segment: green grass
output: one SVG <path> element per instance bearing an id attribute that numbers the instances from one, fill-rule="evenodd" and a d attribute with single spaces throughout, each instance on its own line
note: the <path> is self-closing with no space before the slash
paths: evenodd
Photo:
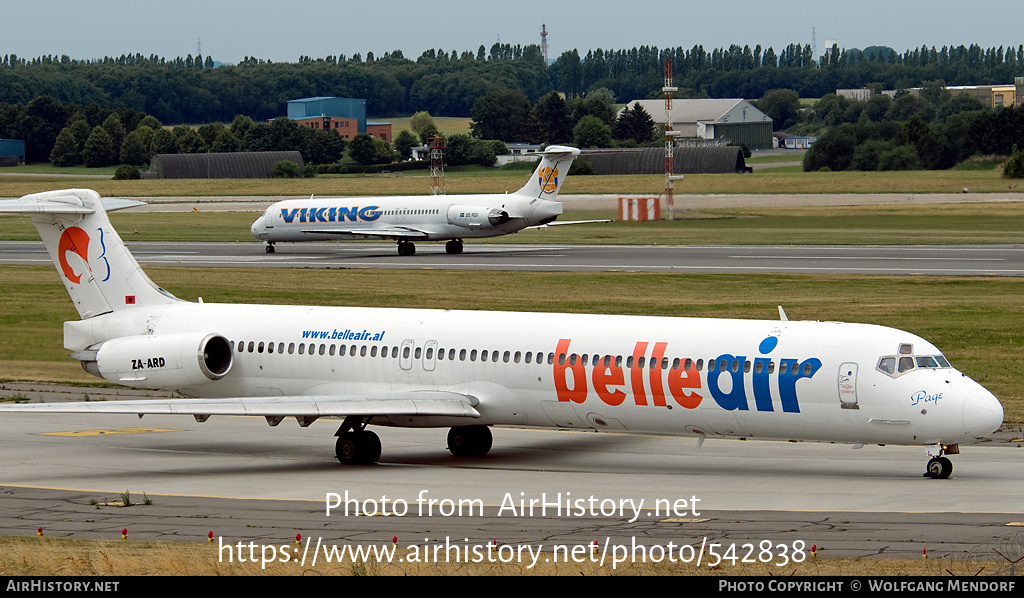
<path id="1" fill-rule="evenodd" d="M 783 305 L 790 319 L 855 321 L 890 326 L 918 334 L 936 344 L 957 367 L 993 391 L 1003 402 L 1008 422 L 1024 422 L 1024 343 L 1020 323 L 1020 295 L 1023 281 L 1015 278 L 956 278 L 934 277 L 755 275 L 705 275 L 622 273 L 543 273 L 452 271 L 307 270 L 289 269 L 198 269 L 146 268 L 153 281 L 188 301 L 202 296 L 205 302 L 333 305 L 503 310 L 777 319 L 777 305 Z M 53 267 L 1 266 L 0 281 L 0 379 L 66 382 L 94 382 L 62 348 L 62 321 L 78 318 Z"/>
<path id="2" fill-rule="evenodd" d="M 0 175 L 0 197 L 16 197 L 35 192 L 74 187 L 92 188 L 104 196 L 152 197 L 171 196 L 278 196 L 341 195 L 345 196 L 380 195 L 423 195 L 429 193 L 430 177 L 427 171 L 412 171 L 385 175 L 347 175 L 338 177 L 305 179 L 214 179 L 118 181 L 93 177 L 53 176 L 24 177 Z M 966 188 L 975 193 L 1011 192 L 1024 198 L 1024 186 L 1014 190 L 998 169 L 885 172 L 803 172 L 801 166 L 761 169 L 749 174 L 691 174 L 675 186 L 677 194 L 780 194 L 877 193 L 960 193 Z M 664 175 L 572 176 L 567 178 L 561 192 L 565 194 L 603 194 L 658 195 L 664 190 Z M 446 188 L 449 195 L 472 193 L 501 193 L 518 189 L 525 183 L 525 173 L 476 167 L 464 170 L 450 169 L 446 172 Z"/>

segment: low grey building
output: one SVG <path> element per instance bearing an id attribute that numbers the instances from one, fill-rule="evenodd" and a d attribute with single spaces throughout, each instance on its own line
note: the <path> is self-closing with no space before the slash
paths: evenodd
<path id="1" fill-rule="evenodd" d="M 673 99 L 671 115 L 673 130 L 679 131 L 681 137 L 708 139 L 726 138 L 736 144 L 742 143 L 752 150 L 773 148 L 773 122 L 771 118 L 744 99 Z M 623 109 L 632 109 L 635 104 L 639 104 L 652 118 L 656 124 L 664 125 L 667 121 L 664 100 L 633 100 Z"/>

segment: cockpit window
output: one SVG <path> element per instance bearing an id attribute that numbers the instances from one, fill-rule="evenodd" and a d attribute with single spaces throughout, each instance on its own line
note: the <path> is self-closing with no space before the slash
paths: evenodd
<path id="1" fill-rule="evenodd" d="M 935 369 L 952 367 L 943 355 L 914 355 L 906 353 L 912 350 L 912 345 L 903 344 L 898 347 L 899 355 L 881 356 L 875 369 L 891 377 L 897 377 L 915 369 Z"/>

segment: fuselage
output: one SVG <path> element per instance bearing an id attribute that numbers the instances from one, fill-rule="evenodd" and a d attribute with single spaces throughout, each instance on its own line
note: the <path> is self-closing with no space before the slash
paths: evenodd
<path id="1" fill-rule="evenodd" d="M 418 196 L 323 198 L 287 200 L 272 204 L 251 226 L 252 235 L 264 241 L 279 242 L 349 239 L 443 240 L 492 237 L 513 233 L 528 227 L 550 222 L 563 212 L 559 202 L 511 193 L 452 196 Z"/>
<path id="2" fill-rule="evenodd" d="M 913 334 L 886 327 L 848 323 L 401 309 L 194 304 L 184 302 L 142 310 L 128 309 L 65 325 L 65 345 L 76 352 L 107 338 L 146 334 L 158 336 L 188 331 L 224 335 L 232 345 L 232 368 L 222 379 L 176 389 L 189 397 L 224 397 L 291 395 L 346 395 L 444 389 L 478 398 L 479 424 L 511 424 L 671 434 L 923 445 L 961 442 L 993 433 L 1002 422 L 1002 406 L 990 392 L 952 367 L 932 344 Z M 381 416 L 372 423 L 403 426 L 454 426 L 466 423 L 452 418 Z M 142 370 L 157 355 L 139 355 Z"/>

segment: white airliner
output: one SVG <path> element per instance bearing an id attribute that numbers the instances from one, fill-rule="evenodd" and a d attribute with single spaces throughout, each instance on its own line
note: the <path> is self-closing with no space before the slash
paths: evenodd
<path id="1" fill-rule="evenodd" d="M 142 388 L 170 388 L 190 399 L 3 405 L 1 411 L 192 415 L 201 423 L 214 414 L 261 416 L 273 427 L 293 416 L 303 428 L 322 418 L 341 418 L 335 455 L 342 463 L 373 463 L 382 455 L 379 438 L 365 426 L 449 427 L 448 448 L 454 455 L 483 455 L 491 449 L 490 426 L 502 424 L 696 436 L 701 443 L 706 436 L 913 445 L 927 447 L 926 477 L 948 478 L 959 443 L 989 435 L 1000 427 L 1004 409 L 989 391 L 951 366 L 934 345 L 911 333 L 874 325 L 788 320 L 780 307 L 780 320 L 755 320 L 345 307 L 320 307 L 195 303 L 179 300 L 149 280 L 109 223 L 102 198 L 92 190 L 63 190 L 35 194 L 0 203 L 0 212 L 30 214 L 82 319 L 64 323 L 64 345 L 87 371 L 115 383 Z M 124 207 L 132 202 L 111 200 L 111 207 Z"/>
<path id="2" fill-rule="evenodd" d="M 390 239 L 398 241 L 398 255 L 409 256 L 416 254 L 414 241 L 447 241 L 445 248 L 448 254 L 460 254 L 463 250 L 463 239 L 502 236 L 532 227 L 559 224 L 575 224 L 600 221 L 554 221 L 563 211 L 562 203 L 554 201 L 579 150 L 571 147 L 550 146 L 538 154 L 543 157 L 527 184 L 513 194 L 486 194 L 451 196 L 350 197 L 288 200 L 274 203 L 251 226 L 252 235 L 266 242 L 266 253 L 274 253 L 276 242 L 370 239 Z"/>

